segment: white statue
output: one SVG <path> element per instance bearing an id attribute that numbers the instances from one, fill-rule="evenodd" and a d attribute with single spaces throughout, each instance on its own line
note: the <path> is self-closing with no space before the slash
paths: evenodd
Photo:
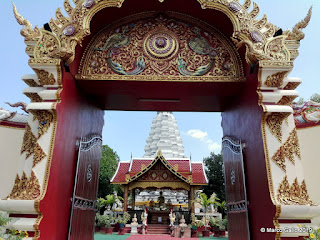
<path id="1" fill-rule="evenodd" d="M 141 218 L 142 224 L 146 226 L 147 224 L 147 219 L 148 215 L 146 211 L 146 209 L 145 209 L 141 216 Z"/>
<path id="2" fill-rule="evenodd" d="M 113 205 L 112 209 L 122 210 L 123 206 L 122 202 L 120 200 L 117 195 L 117 193 L 118 192 L 114 191 L 114 197 L 115 201 Z"/>
<path id="3" fill-rule="evenodd" d="M 0 120 L 5 119 L 11 116 L 11 113 L 9 111 L 5 110 L 4 109 L 0 107 Z"/>
<path id="4" fill-rule="evenodd" d="M 131 233 L 134 234 L 138 233 L 137 232 L 137 226 L 138 224 L 136 214 L 135 212 L 133 219 L 132 217 L 131 229 Z"/>
<path id="5" fill-rule="evenodd" d="M 170 222 L 170 226 L 174 226 L 175 219 L 176 219 L 175 215 L 172 210 L 172 208 L 169 215 Z"/>
<path id="6" fill-rule="evenodd" d="M 182 228 L 182 227 L 186 227 L 187 225 L 185 222 L 184 215 L 182 215 L 179 226 Z"/>

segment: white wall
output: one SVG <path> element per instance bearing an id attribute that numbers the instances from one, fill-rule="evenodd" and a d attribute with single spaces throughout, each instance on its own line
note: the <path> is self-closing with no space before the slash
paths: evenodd
<path id="1" fill-rule="evenodd" d="M 305 128 L 301 129 L 297 129 L 298 136 L 300 145 L 301 157 L 307 189 L 310 197 L 313 202 L 320 205 L 320 126 L 313 127 Z M 320 218 L 318 218 L 313 222 L 320 223 Z"/>
<path id="2" fill-rule="evenodd" d="M 23 139 L 24 129 L 10 128 L 0 125 L 0 199 L 6 198 L 11 191 L 14 183 L 18 168 L 18 164 L 20 157 L 20 153 Z"/>

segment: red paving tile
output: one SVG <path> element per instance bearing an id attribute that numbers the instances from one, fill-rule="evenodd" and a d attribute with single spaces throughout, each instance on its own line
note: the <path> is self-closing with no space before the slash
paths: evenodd
<path id="1" fill-rule="evenodd" d="M 131 235 L 130 237 L 125 240 L 176 240 L 180 239 L 187 240 L 200 240 L 197 238 L 180 238 L 172 237 L 169 235 Z"/>

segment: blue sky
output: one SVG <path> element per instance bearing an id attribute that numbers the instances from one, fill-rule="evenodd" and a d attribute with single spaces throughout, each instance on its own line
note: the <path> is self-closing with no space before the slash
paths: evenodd
<path id="1" fill-rule="evenodd" d="M 315 92 L 320 93 L 320 79 L 318 73 L 320 66 L 320 50 L 319 45 L 320 33 L 319 29 L 320 19 L 320 0 L 256 0 L 260 8 L 260 17 L 265 12 L 270 22 L 284 29 L 291 28 L 305 16 L 310 6 L 313 5 L 313 14 L 310 24 L 304 31 L 306 35 L 305 39 L 301 41 L 301 45 L 299 49 L 300 55 L 295 61 L 295 67 L 289 76 L 302 78 L 303 82 L 297 89 L 301 97 L 307 99 Z M 2 37 L 0 38 L 1 54 L 1 68 L 0 107 L 16 111 L 3 103 L 8 101 L 12 102 L 23 101 L 28 103 L 29 99 L 22 94 L 23 89 L 27 87 L 21 79 L 21 75 L 33 73 L 27 64 L 28 58 L 25 52 L 25 45 L 20 34 L 21 27 L 15 21 L 12 11 L 11 0 L 0 0 L 1 9 L 0 20 Z M 105 114 L 105 126 L 103 132 L 104 143 L 112 147 L 119 154 L 121 161 L 129 161 L 132 152 L 133 157 L 141 157 L 144 153 L 145 142 L 150 130 L 152 118 L 156 116 L 156 112 L 133 112 L 109 111 Z M 209 156 L 211 151 L 219 152 L 222 138 L 221 119 L 220 113 L 194 113 L 178 112 L 173 114 L 176 118 L 185 149 L 185 154 L 189 157 L 191 152 L 193 161 L 202 161 L 203 157 Z M 41 27 L 53 17 L 57 8 L 63 6 L 63 0 L 15 0 L 18 11 L 34 25 Z"/>

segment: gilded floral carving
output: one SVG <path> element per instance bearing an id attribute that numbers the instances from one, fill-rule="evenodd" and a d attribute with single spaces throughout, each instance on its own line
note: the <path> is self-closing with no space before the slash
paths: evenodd
<path id="1" fill-rule="evenodd" d="M 272 40 L 266 44 L 265 51 L 271 57 L 276 61 L 285 61 L 289 60 L 289 55 L 290 55 L 287 48 L 285 46 L 283 42 L 284 36 L 282 37 L 277 37 Z"/>
<path id="2" fill-rule="evenodd" d="M 39 81 L 41 85 L 54 85 L 56 81 L 53 74 L 41 69 L 34 69 L 36 68 L 32 69 L 35 71 L 38 77 Z"/>
<path id="3" fill-rule="evenodd" d="M 46 155 L 44 151 L 43 151 L 41 147 L 37 142 L 37 144 L 34 151 L 33 163 L 32 168 L 33 168 L 46 157 Z"/>
<path id="4" fill-rule="evenodd" d="M 286 174 L 284 178 L 278 188 L 277 199 L 279 203 L 279 204 L 290 205 L 315 205 L 309 197 L 304 180 L 302 182 L 300 186 L 296 177 L 290 187 Z"/>
<path id="5" fill-rule="evenodd" d="M 284 171 L 286 171 L 285 160 L 286 157 L 289 160 L 294 164 L 295 164 L 294 155 L 296 155 L 300 160 L 300 149 L 297 134 L 296 129 L 293 129 L 286 141 L 276 152 L 271 159 L 274 162 Z"/>
<path id="6" fill-rule="evenodd" d="M 25 152 L 26 152 L 26 159 L 32 154 L 33 154 L 37 143 L 37 139 L 36 138 L 32 132 L 30 127 L 28 123 L 26 126 L 24 135 L 23 140 L 21 151 L 21 154 Z"/>
<path id="7" fill-rule="evenodd" d="M 276 137 L 279 142 L 282 142 L 282 126 L 281 128 L 284 118 L 285 120 L 288 116 L 288 114 L 284 113 L 271 113 L 266 117 L 266 121 L 268 128 L 272 134 Z"/>
<path id="8" fill-rule="evenodd" d="M 289 82 L 284 88 L 284 90 L 293 90 L 297 88 L 300 84 L 300 82 Z"/>
<path id="9" fill-rule="evenodd" d="M 42 98 L 36 93 L 24 93 L 31 101 L 32 102 L 42 102 Z"/>
<path id="10" fill-rule="evenodd" d="M 286 171 L 285 158 L 284 156 L 282 147 L 280 147 L 280 150 L 279 148 L 275 154 L 274 154 L 272 158 L 271 158 L 273 162 L 285 172 Z"/>
<path id="11" fill-rule="evenodd" d="M 284 96 L 278 101 L 277 105 L 286 105 L 291 106 L 293 101 L 297 96 Z"/>
<path id="12" fill-rule="evenodd" d="M 39 85 L 32 79 L 24 79 L 24 82 L 30 87 L 39 87 Z"/>
<path id="13" fill-rule="evenodd" d="M 33 200 L 37 198 L 40 194 L 40 184 L 38 179 L 33 171 L 31 171 L 31 175 L 28 179 L 25 172 L 24 171 L 21 179 L 17 174 L 13 188 L 11 192 L 8 196 L 7 199 L 23 200 Z"/>
<path id="14" fill-rule="evenodd" d="M 50 32 L 43 30 L 41 32 L 41 37 L 37 43 L 34 50 L 34 57 L 37 58 L 47 58 L 51 56 L 54 52 L 58 50 L 60 46 L 59 41 L 55 35 L 54 35 Z"/>
<path id="15" fill-rule="evenodd" d="M 30 111 L 33 115 L 33 121 L 38 120 L 39 124 L 38 131 L 38 138 L 40 138 L 43 134 L 47 132 L 50 127 L 50 126 L 54 119 L 54 115 L 50 111 L 42 110 L 30 110 Z"/>
<path id="16" fill-rule="evenodd" d="M 286 141 L 282 146 L 284 155 L 286 157 L 294 164 L 294 155 L 296 155 L 300 160 L 300 150 L 297 133 L 295 128 L 294 128 Z"/>
<path id="17" fill-rule="evenodd" d="M 278 87 L 278 88 L 283 84 L 283 80 L 286 75 L 289 72 L 285 71 L 281 71 L 283 72 L 278 72 L 274 74 L 273 74 L 270 76 L 268 76 L 264 84 L 269 87 Z"/>
<path id="18" fill-rule="evenodd" d="M 185 20 L 179 20 L 177 14 L 165 16 L 155 16 L 150 15 L 141 15 L 142 19 L 116 25 L 106 29 L 96 36 L 87 49 L 82 60 L 80 69 L 81 75 L 88 76 L 98 76 L 100 79 L 102 76 L 118 74 L 123 75 L 155 76 L 159 75 L 166 76 L 192 75 L 199 76 L 205 76 L 227 78 L 243 76 L 239 57 L 233 46 L 219 33 L 214 29 L 205 25 L 198 27 L 195 22 L 190 23 Z"/>

